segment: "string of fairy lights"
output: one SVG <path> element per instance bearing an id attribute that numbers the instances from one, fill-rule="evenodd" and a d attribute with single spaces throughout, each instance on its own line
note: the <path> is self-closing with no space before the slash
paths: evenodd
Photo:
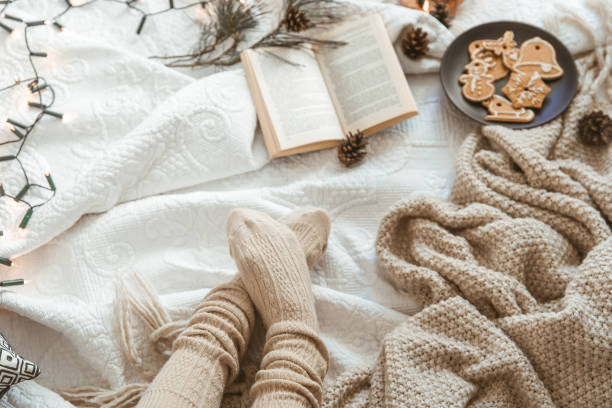
<path id="1" fill-rule="evenodd" d="M 49 171 L 45 173 L 46 186 L 33 181 L 20 157 L 28 140 L 44 118 L 48 117 L 58 120 L 64 120 L 64 114 L 52 108 L 56 101 L 56 94 L 52 83 L 41 74 L 37 62 L 49 56 L 46 51 L 32 44 L 31 31 L 44 26 L 52 26 L 63 32 L 65 28 L 61 21 L 70 11 L 103 1 L 122 4 L 141 15 L 136 27 L 136 34 L 140 34 L 145 26 L 147 19 L 164 13 L 196 7 L 206 8 L 207 1 L 199 1 L 181 5 L 175 4 L 175 0 L 168 0 L 167 6 L 155 11 L 146 11 L 137 4 L 143 0 L 63 0 L 61 11 L 51 17 L 35 20 L 28 20 L 20 16 L 14 6 L 24 0 L 0 0 L 0 41 L 2 30 L 9 36 L 13 36 L 17 30 L 22 29 L 26 54 L 31 75 L 24 78 L 15 75 L 10 84 L 4 85 L 0 84 L 0 94 L 24 86 L 34 99 L 27 102 L 28 109 L 37 110 L 35 116 L 28 121 L 17 119 L 13 116 L 5 116 L 3 120 L 9 127 L 11 134 L 9 140 L 0 140 L 0 149 L 14 146 L 12 153 L 8 154 L 0 153 L 0 164 L 16 163 L 24 181 L 20 188 L 12 193 L 6 190 L 0 179 L 0 200 L 9 200 L 26 206 L 26 210 L 19 224 L 21 232 L 26 229 L 36 209 L 51 201 L 56 193 L 56 185 Z M 36 189 L 46 194 L 45 198 L 38 202 L 31 201 L 28 197 Z M 9 281 L 0 281 L 0 287 L 17 285 L 25 283 L 21 278 Z M 0 264 L 9 267 L 13 265 L 12 257 L 0 255 Z M 0 230 L 0 237 L 5 234 Z"/>

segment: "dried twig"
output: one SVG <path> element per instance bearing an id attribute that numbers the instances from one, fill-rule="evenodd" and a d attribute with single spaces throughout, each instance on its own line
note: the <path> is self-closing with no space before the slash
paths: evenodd
<path id="1" fill-rule="evenodd" d="M 282 17 L 271 31 L 249 46 L 245 46 L 245 38 L 248 31 L 257 27 L 259 19 L 268 13 L 257 8 L 237 0 L 215 0 L 206 7 L 210 17 L 202 27 L 200 39 L 197 48 L 194 52 L 182 55 L 164 56 L 158 56 L 153 58 L 168 60 L 167 65 L 171 67 L 196 67 L 216 65 L 221 66 L 228 66 L 239 62 L 241 50 L 248 48 L 252 49 L 266 47 L 303 48 L 310 45 L 323 46 L 338 46 L 343 44 L 335 41 L 321 40 L 313 36 L 296 31 L 301 29 L 305 30 L 337 22 L 343 18 L 344 10 L 342 4 L 334 0 L 287 0 L 283 6 Z"/>

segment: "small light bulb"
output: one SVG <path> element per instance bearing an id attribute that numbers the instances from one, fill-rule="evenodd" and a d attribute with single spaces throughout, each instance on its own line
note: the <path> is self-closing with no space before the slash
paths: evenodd
<path id="1" fill-rule="evenodd" d="M 76 119 L 76 115 L 72 112 L 68 112 L 63 114 L 63 118 L 61 119 L 62 123 L 66 124 L 71 123 Z"/>
<path id="2" fill-rule="evenodd" d="M 28 235 L 28 231 L 26 228 L 18 227 L 17 229 L 16 238 L 20 239 L 24 239 Z M 13 266 L 15 266 L 15 264 L 13 261 Z"/>

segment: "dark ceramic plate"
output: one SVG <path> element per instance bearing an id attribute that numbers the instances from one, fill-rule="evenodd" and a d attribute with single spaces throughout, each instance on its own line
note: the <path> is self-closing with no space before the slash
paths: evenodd
<path id="1" fill-rule="evenodd" d="M 498 21 L 477 26 L 463 33 L 454 40 L 446 51 L 442 59 L 440 71 L 441 83 L 446 94 L 455 106 L 470 118 L 483 124 L 497 124 L 512 128 L 527 128 L 540 125 L 551 120 L 563 112 L 567 107 L 576 93 L 577 87 L 577 70 L 573 58 L 565 46 L 553 35 L 537 27 L 523 23 L 508 21 Z M 547 41 L 555 48 L 558 62 L 564 71 L 564 76 L 555 80 L 545 82 L 552 90 L 545 99 L 541 109 L 533 109 L 535 116 L 534 120 L 528 123 L 495 122 L 484 119 L 488 112 L 481 104 L 471 102 L 465 99 L 461 92 L 461 85 L 458 80 L 459 76 L 464 72 L 464 66 L 469 63 L 468 45 L 473 41 L 481 39 L 496 39 L 502 36 L 506 30 L 514 31 L 514 38 L 520 48 L 521 43 L 533 37 L 538 36 Z M 504 96 L 501 90 L 508 81 L 509 75 L 495 82 L 496 94 Z"/>

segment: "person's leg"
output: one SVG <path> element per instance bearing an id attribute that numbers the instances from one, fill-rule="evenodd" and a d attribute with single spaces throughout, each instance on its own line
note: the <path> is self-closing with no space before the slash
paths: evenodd
<path id="1" fill-rule="evenodd" d="M 330 227 L 329 217 L 321 210 L 311 210 L 294 213 L 283 220 L 296 231 L 262 213 L 249 210 L 234 210 L 228 221 L 228 236 L 231 253 L 237 264 L 245 287 L 262 318 L 267 329 L 264 357 L 251 392 L 253 407 L 317 407 L 321 398 L 323 381 L 328 365 L 328 352 L 318 334 L 318 325 L 310 282 L 308 261 L 312 266 L 325 250 Z"/>
<path id="2" fill-rule="evenodd" d="M 219 408 L 226 385 L 235 379 L 239 371 L 239 363 L 247 348 L 255 321 L 255 312 L 251 301 L 239 277 L 230 282 L 213 289 L 196 309 L 187 327 L 174 343 L 172 354 L 142 397 L 137 408 Z"/>
<path id="3" fill-rule="evenodd" d="M 239 278 L 212 290 L 195 310 L 187 328 L 174 344 L 174 352 L 145 393 L 137 408 L 174 407 L 178 408 L 187 407 L 219 407 L 225 386 L 235 378 L 238 372 L 239 362 L 247 348 L 249 340 L 254 324 L 254 310 L 251 300 Z M 326 239 L 322 240 L 317 237 L 329 234 L 329 222 L 326 214 L 321 211 L 306 209 L 296 211 L 281 219 L 295 234 L 304 251 L 308 256 L 309 267 L 315 263 L 325 251 Z"/>

